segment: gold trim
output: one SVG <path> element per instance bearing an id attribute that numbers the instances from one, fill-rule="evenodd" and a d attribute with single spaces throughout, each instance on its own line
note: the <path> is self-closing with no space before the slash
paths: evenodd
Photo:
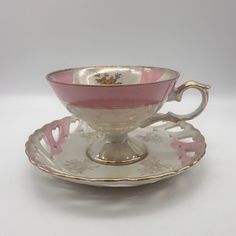
<path id="1" fill-rule="evenodd" d="M 187 89 L 194 88 L 198 90 L 203 93 L 206 97 L 206 102 L 205 100 L 206 104 L 208 100 L 208 94 L 207 90 L 208 90 L 212 87 L 209 85 L 203 84 L 193 80 L 189 80 L 191 81 L 188 81 L 178 87 L 175 92 L 175 100 L 177 101 L 181 101 L 183 93 L 183 92 L 187 90 Z"/>
<path id="2" fill-rule="evenodd" d="M 86 87 L 84 86 L 91 87 L 102 87 L 111 88 L 125 86 L 143 86 L 153 84 L 160 83 L 173 80 L 173 81 L 178 79 L 180 77 L 180 73 L 174 70 L 167 68 L 162 67 L 146 66 L 132 65 L 134 66 L 128 65 L 103 65 L 96 65 L 94 66 L 89 66 L 75 67 L 58 70 L 51 72 L 46 75 L 46 79 L 50 82 L 63 85 L 74 86 L 81 86 Z M 107 86 L 101 85 L 97 85 L 79 84 L 72 84 L 55 81 L 53 77 L 51 77 L 55 74 L 64 72 L 69 71 L 86 69 L 90 69 L 94 68 L 96 69 L 109 68 L 122 68 L 137 69 L 161 69 L 166 70 L 174 74 L 173 78 L 161 81 L 152 82 L 148 83 L 126 84 L 115 84 Z"/>
<path id="3" fill-rule="evenodd" d="M 138 105 L 124 106 L 114 106 L 108 107 L 110 108 L 103 106 L 105 107 L 100 106 L 92 107 L 82 106 L 72 105 L 74 106 L 77 108 L 78 107 L 84 109 L 99 109 L 110 110 L 115 109 L 113 110 L 122 109 L 129 109 L 140 108 L 153 106 L 157 106 L 164 105 L 163 101 L 161 101 L 157 103 L 156 102 Z M 67 105 L 68 105 L 72 106 L 71 105 L 69 102 L 63 102 L 62 100 L 62 102 L 67 109 L 68 109 Z"/>
<path id="4" fill-rule="evenodd" d="M 88 158 L 93 161 L 99 164 L 101 164 L 111 166 L 122 166 L 132 164 L 140 161 L 144 159 L 148 154 L 147 150 L 143 155 L 139 155 L 134 152 L 136 155 L 129 159 L 125 159 L 117 161 L 118 160 L 108 160 L 104 159 L 104 160 L 98 156 L 94 157 L 90 155 L 88 149 L 86 152 Z"/>
<path id="5" fill-rule="evenodd" d="M 140 177 L 118 178 L 93 178 L 78 176 L 71 175 L 61 171 L 59 171 L 53 168 L 45 166 L 36 161 L 35 160 L 35 156 L 31 153 L 29 152 L 30 146 L 32 144 L 31 140 L 32 142 L 33 137 L 39 133 L 43 129 L 47 126 L 56 123 L 65 119 L 77 120 L 77 119 L 71 116 L 69 116 L 62 119 L 54 121 L 45 125 L 41 128 L 36 130 L 34 133 L 29 136 L 28 140 L 25 144 L 25 152 L 31 164 L 32 164 L 41 170 L 47 173 L 57 177 L 66 178 L 72 180 L 78 180 L 82 181 L 98 183 L 101 182 L 111 183 L 122 182 L 142 181 L 151 180 L 156 180 L 168 177 L 174 176 L 185 171 L 191 167 L 199 162 L 202 158 L 205 155 L 207 146 L 206 143 L 205 144 L 205 148 L 204 152 L 200 157 L 200 158 L 192 163 L 177 170 L 175 170 L 165 173 L 157 175 L 146 176 Z M 200 134 L 204 141 L 205 142 L 205 138 L 204 137 L 199 130 L 194 127 L 191 124 L 187 123 L 191 128 Z"/>

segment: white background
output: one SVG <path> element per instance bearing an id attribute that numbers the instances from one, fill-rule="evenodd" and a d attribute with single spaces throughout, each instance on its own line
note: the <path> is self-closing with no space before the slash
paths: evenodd
<path id="1" fill-rule="evenodd" d="M 1 109 L 0 122 L 1 154 L 0 177 L 1 190 L 0 199 L 0 235 L 84 235 L 219 235 L 236 236 L 235 213 L 236 208 L 235 171 L 236 162 L 235 141 L 236 99 L 235 94 L 236 84 L 235 79 L 236 57 L 236 2 L 228 0 L 223 1 L 213 0 L 118 1 L 106 0 L 95 1 L 23 0 L 0 0 L 0 105 Z M 191 79 L 211 85 L 209 105 L 202 115 L 190 122 L 205 135 L 208 146 L 206 155 L 200 163 L 184 174 L 155 184 L 128 189 L 95 188 L 65 182 L 46 176 L 28 163 L 24 150 L 24 144 L 28 137 L 34 130 L 51 121 L 69 115 L 54 95 L 44 78 L 47 73 L 57 69 L 85 65 L 103 65 L 115 64 L 146 65 L 168 67 L 178 70 L 181 74 L 180 83 Z M 177 105 L 169 104 L 164 108 L 183 112 L 192 109 L 197 102 L 197 96 L 189 92 L 184 102 Z"/>

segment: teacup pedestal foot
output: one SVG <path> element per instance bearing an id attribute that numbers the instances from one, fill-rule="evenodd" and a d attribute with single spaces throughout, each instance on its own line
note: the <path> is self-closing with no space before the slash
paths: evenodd
<path id="1" fill-rule="evenodd" d="M 146 147 L 144 144 L 137 140 L 133 138 L 128 137 L 127 135 L 123 136 L 111 136 L 107 135 L 104 140 L 98 141 L 93 143 L 88 147 L 87 152 L 87 156 L 92 160 L 98 163 L 106 165 L 110 165 L 114 166 L 131 164 L 139 161 L 143 159 L 147 156 L 148 152 Z"/>

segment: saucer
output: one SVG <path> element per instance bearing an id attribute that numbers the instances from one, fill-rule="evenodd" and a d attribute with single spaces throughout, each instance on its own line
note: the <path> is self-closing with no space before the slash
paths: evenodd
<path id="1" fill-rule="evenodd" d="M 89 159 L 86 155 L 86 149 L 90 143 L 102 138 L 102 134 L 97 132 L 92 129 L 83 121 L 74 117 L 64 117 L 66 118 L 54 121 L 37 130 L 31 135 L 26 143 L 26 152 L 31 163 L 40 169 L 53 176 L 61 178 L 67 181 L 96 186 L 122 187 L 135 186 L 151 183 L 170 177 L 174 176 L 188 169 L 199 161 L 205 153 L 206 145 L 205 140 L 201 133 L 190 124 L 186 122 L 182 121 L 176 123 L 168 121 L 161 121 L 151 126 L 144 128 L 139 128 L 129 134 L 131 136 L 143 142 L 147 147 L 148 151 L 148 155 L 142 160 L 133 164 L 118 166 L 111 166 L 99 164 Z"/>

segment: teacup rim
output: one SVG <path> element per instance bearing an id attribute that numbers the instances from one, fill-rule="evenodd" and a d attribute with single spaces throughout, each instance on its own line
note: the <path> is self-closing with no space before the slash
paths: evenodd
<path id="1" fill-rule="evenodd" d="M 154 66 L 134 65 L 92 65 L 90 66 L 85 66 L 73 67 L 62 69 L 56 70 L 46 74 L 46 79 L 50 82 L 62 85 L 72 86 L 93 87 L 112 88 L 117 87 L 136 86 L 143 86 L 147 85 L 163 83 L 164 82 L 177 80 L 180 76 L 180 74 L 178 71 L 165 67 Z M 53 74 L 60 73 L 72 70 L 78 70 L 92 68 L 105 68 L 108 67 L 113 67 L 134 68 L 138 68 L 157 69 L 163 69 L 169 71 L 170 71 L 176 75 L 172 78 L 160 81 L 150 82 L 143 83 L 127 84 L 112 84 L 108 86 L 103 85 L 99 84 L 73 84 L 69 83 L 61 82 L 54 80 L 55 79 L 51 77 Z"/>

